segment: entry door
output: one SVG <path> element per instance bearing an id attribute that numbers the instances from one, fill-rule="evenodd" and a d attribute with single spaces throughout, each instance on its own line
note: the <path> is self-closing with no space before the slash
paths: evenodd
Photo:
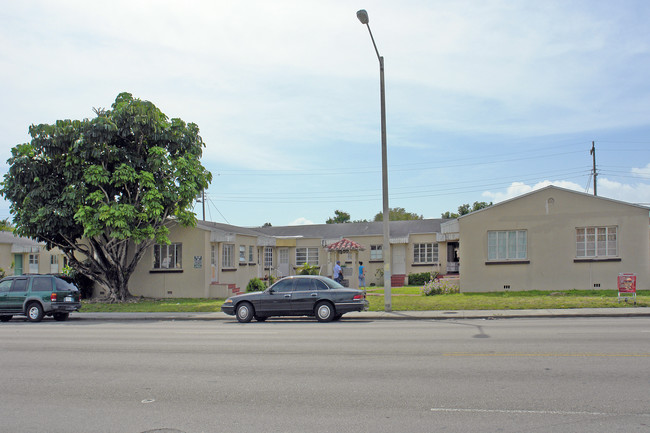
<path id="1" fill-rule="evenodd" d="M 393 245 L 391 251 L 392 255 L 391 259 L 392 265 L 391 275 L 406 275 L 406 244 L 397 244 Z"/>
<path id="2" fill-rule="evenodd" d="M 14 275 L 21 275 L 24 273 L 23 270 L 23 258 L 22 254 L 15 254 L 14 257 Z"/>
<path id="3" fill-rule="evenodd" d="M 280 248 L 278 251 L 278 277 L 283 277 L 289 275 L 289 252 L 288 248 Z"/>

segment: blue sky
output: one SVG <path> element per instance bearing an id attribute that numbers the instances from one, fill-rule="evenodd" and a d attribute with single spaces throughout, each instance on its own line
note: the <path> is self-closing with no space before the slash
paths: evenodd
<path id="1" fill-rule="evenodd" d="M 5 175 L 11 147 L 29 140 L 28 125 L 93 117 L 92 107 L 109 107 L 122 90 L 155 104 L 168 115 L 198 124 L 206 147 L 202 162 L 215 176 L 206 196 L 206 219 L 243 226 L 323 223 L 338 209 L 350 213 L 353 219 L 372 219 L 381 209 L 379 66 L 367 29 L 356 19 L 356 10 L 366 8 L 380 53 L 385 57 L 390 205 L 434 219 L 466 202 L 504 200 L 549 184 L 593 193 L 591 143 L 596 142 L 598 195 L 650 206 L 650 4 L 646 1 L 454 1 L 420 0 L 351 2 L 347 0 L 205 1 L 27 1 L 6 3 L 0 11 L 0 129 L 0 174 Z M 0 203 L 0 218 L 10 217 L 8 203 Z"/>

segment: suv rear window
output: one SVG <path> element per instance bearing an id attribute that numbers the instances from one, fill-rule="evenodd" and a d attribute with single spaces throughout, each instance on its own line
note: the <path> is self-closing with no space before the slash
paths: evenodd
<path id="1" fill-rule="evenodd" d="M 57 292 L 58 291 L 78 291 L 78 289 L 75 285 L 64 280 L 58 277 L 55 277 L 55 283 Z"/>
<path id="2" fill-rule="evenodd" d="M 50 277 L 34 277 L 32 283 L 32 292 L 50 291 L 51 292 L 53 287 L 52 286 L 52 282 Z"/>

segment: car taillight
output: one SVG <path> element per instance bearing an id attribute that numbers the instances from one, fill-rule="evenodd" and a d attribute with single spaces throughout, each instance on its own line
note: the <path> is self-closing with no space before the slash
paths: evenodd
<path id="1" fill-rule="evenodd" d="M 53 293 L 55 292 L 51 293 L 51 302 L 56 302 L 57 300 L 57 293 Z"/>
<path id="2" fill-rule="evenodd" d="M 364 299 L 364 295 L 362 294 L 358 294 L 353 297 L 353 300 L 360 300 Z"/>

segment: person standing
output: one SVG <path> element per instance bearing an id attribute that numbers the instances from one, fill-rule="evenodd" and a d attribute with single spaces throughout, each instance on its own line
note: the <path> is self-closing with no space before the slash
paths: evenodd
<path id="1" fill-rule="evenodd" d="M 365 268 L 362 261 L 360 261 L 359 264 L 359 270 L 358 268 L 359 274 L 359 287 L 366 287 L 365 280 Z"/>
<path id="2" fill-rule="evenodd" d="M 339 283 L 341 283 L 342 279 L 342 270 L 340 265 L 340 261 L 336 261 L 333 272 L 333 279 Z"/>

